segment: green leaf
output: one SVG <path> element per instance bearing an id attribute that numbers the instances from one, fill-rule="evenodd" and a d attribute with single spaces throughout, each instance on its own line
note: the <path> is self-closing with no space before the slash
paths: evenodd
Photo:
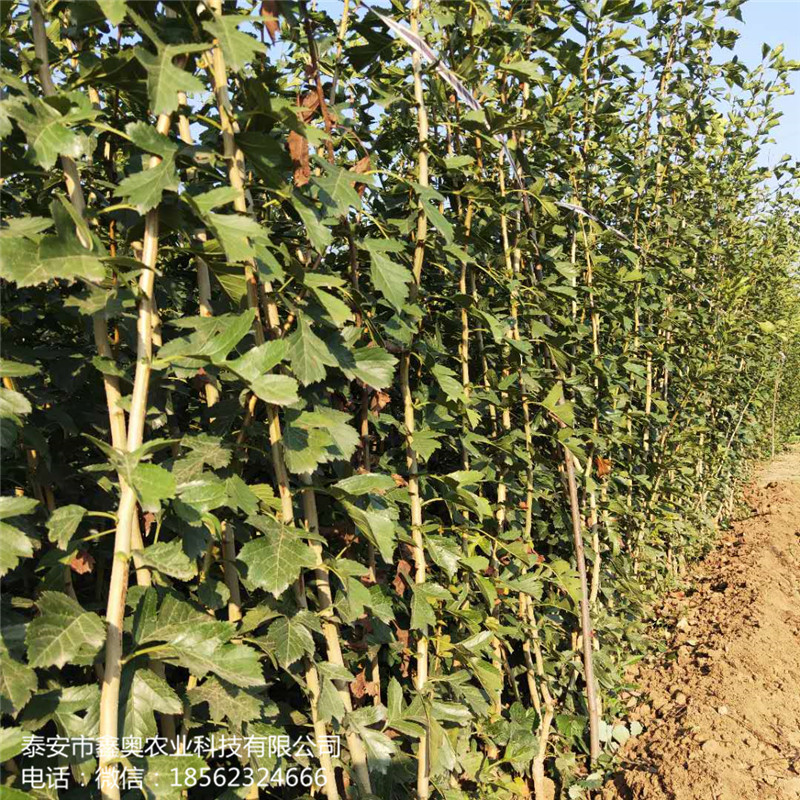
<path id="1" fill-rule="evenodd" d="M 326 375 L 325 366 L 335 367 L 338 362 L 324 341 L 314 333 L 304 315 L 298 314 L 298 327 L 288 340 L 288 354 L 294 374 L 303 385 L 308 385 L 324 379 Z"/>
<path id="2" fill-rule="evenodd" d="M 35 540 L 24 531 L 6 522 L 0 522 L 0 576 L 4 575 L 10 570 L 17 566 L 21 558 L 27 558 L 33 556 Z M 38 500 L 21 496 L 9 497 L 3 495 L 0 499 L 0 520 L 10 519 L 14 517 L 27 515 L 33 512 L 38 505 Z"/>
<path id="3" fill-rule="evenodd" d="M 138 463 L 134 469 L 132 475 L 133 486 L 143 510 L 156 512 L 160 510 L 160 501 L 175 498 L 176 490 L 176 481 L 172 473 L 158 465 L 147 463 Z"/>
<path id="4" fill-rule="evenodd" d="M 457 543 L 442 536 L 426 535 L 425 540 L 426 548 L 433 561 L 447 573 L 448 577 L 452 579 L 457 572 L 462 552 L 460 547 Z"/>
<path id="5" fill-rule="evenodd" d="M 93 118 L 96 114 L 86 96 L 81 97 L 80 93 L 70 93 L 59 97 L 57 102 L 52 102 L 39 98 L 32 100 L 27 107 L 15 99 L 6 105 L 9 115 L 15 118 L 20 128 L 24 132 L 36 163 L 45 170 L 51 169 L 61 155 L 77 160 L 83 154 L 84 140 L 68 126 L 75 123 Z"/>
<path id="6" fill-rule="evenodd" d="M 318 710 L 319 718 L 325 722 L 330 722 L 333 718 L 339 721 L 343 720 L 346 712 L 345 706 L 339 693 L 332 681 L 327 677 L 323 677 L 321 681 L 320 692 L 318 700 Z"/>
<path id="7" fill-rule="evenodd" d="M 168 714 L 180 714 L 184 711 L 180 699 L 166 681 L 157 675 L 150 669 L 134 661 L 124 667 L 121 679 L 119 714 L 119 738 L 128 737 L 137 737 L 144 740 L 159 735 L 154 712 Z"/>
<path id="8" fill-rule="evenodd" d="M 354 183 L 359 179 L 359 174 L 335 166 L 327 162 L 320 163 L 325 174 L 318 176 L 313 176 L 310 181 L 319 188 L 321 199 L 328 209 L 331 215 L 341 216 L 347 214 L 351 207 L 357 209 L 361 207 L 360 197 L 354 187 Z"/>
<path id="9" fill-rule="evenodd" d="M 22 496 L 0 496 L 0 520 L 26 515 L 33 513 L 39 504 L 38 500 Z"/>
<path id="10" fill-rule="evenodd" d="M 50 205 L 58 234 L 40 237 L 38 244 L 28 239 L 9 240 L 4 238 L 2 276 L 8 280 L 13 281 L 20 287 L 30 286 L 56 279 L 72 280 L 78 278 L 90 281 L 100 281 L 105 277 L 106 269 L 99 257 L 96 243 L 93 250 L 86 249 L 79 240 L 75 232 L 75 226 L 69 214 L 57 200 Z"/>
<path id="11" fill-rule="evenodd" d="M 315 298 L 325 310 L 336 326 L 340 328 L 353 318 L 353 313 L 347 305 L 335 295 L 317 288 L 312 288 L 312 293 Z"/>
<path id="12" fill-rule="evenodd" d="M 349 424 L 351 415 L 321 406 L 316 406 L 314 411 L 305 411 L 298 415 L 287 415 L 287 424 L 284 431 L 284 452 L 289 470 L 296 473 L 311 473 L 319 464 L 337 460 L 346 460 L 352 457 L 359 442 L 358 432 Z"/>
<path id="13" fill-rule="evenodd" d="M 373 545 L 377 547 L 384 561 L 389 564 L 394 562 L 393 556 L 396 543 L 396 521 L 383 513 L 363 510 L 352 503 L 342 500 L 342 505 L 355 524 L 367 535 Z"/>
<path id="14" fill-rule="evenodd" d="M 370 768 L 379 773 L 387 773 L 398 751 L 394 741 L 385 734 L 372 728 L 360 727 L 359 732 L 363 739 L 369 760 Z"/>
<path id="15" fill-rule="evenodd" d="M 280 617 L 270 625 L 267 634 L 267 639 L 274 647 L 274 652 L 280 666 L 286 669 L 294 663 L 305 656 L 313 654 L 315 649 L 313 639 L 307 628 L 295 618 Z"/>
<path id="16" fill-rule="evenodd" d="M 10 416 L 30 414 L 32 410 L 31 404 L 24 395 L 18 392 L 4 387 L 0 387 L 0 417 L 10 417 Z"/>
<path id="17" fill-rule="evenodd" d="M 23 531 L 9 524 L 2 522 L 0 526 L 0 576 L 4 575 L 9 571 L 17 566 L 21 558 L 30 558 L 34 552 L 34 539 Z"/>
<path id="18" fill-rule="evenodd" d="M 195 332 L 187 337 L 180 337 L 167 343 L 159 349 L 155 366 L 160 367 L 164 363 L 187 357 L 200 358 L 216 362 L 222 362 L 231 350 L 251 331 L 255 313 L 251 308 L 240 314 L 226 314 L 213 317 L 191 317 L 181 319 L 180 326 L 184 328 L 194 328 Z"/>
<path id="19" fill-rule="evenodd" d="M 39 685 L 36 674 L 32 668 L 11 656 L 3 647 L 0 651 L 0 713 L 16 716 L 23 708 Z"/>
<path id="20" fill-rule="evenodd" d="M 264 680 L 258 654 L 254 649 L 242 644 L 220 644 L 212 639 L 199 640 L 195 637 L 190 637 L 183 641 L 173 642 L 173 647 L 179 658 L 180 663 L 193 674 L 201 678 L 211 673 L 236 686 L 247 687 L 263 686 Z"/>
<path id="21" fill-rule="evenodd" d="M 231 186 L 223 186 L 201 194 L 194 194 L 190 196 L 191 203 L 202 217 L 217 207 L 234 202 L 241 195 L 241 191 Z"/>
<path id="22" fill-rule="evenodd" d="M 456 155 L 458 156 L 446 157 L 444 160 L 446 169 L 450 170 L 463 169 L 464 167 L 472 165 L 475 161 L 474 157 L 467 155 Z"/>
<path id="23" fill-rule="evenodd" d="M 262 701 L 252 692 L 230 684 L 223 681 L 214 676 L 210 676 L 201 684 L 188 692 L 188 696 L 192 706 L 207 702 L 211 719 L 215 722 L 222 722 L 226 717 L 234 727 L 238 728 L 245 722 L 249 722 L 260 718 Z"/>
<path id="24" fill-rule="evenodd" d="M 436 616 L 423 586 L 412 586 L 411 615 L 410 625 L 412 629 L 420 631 L 426 635 L 429 626 L 435 626 L 436 622 Z"/>
<path id="25" fill-rule="evenodd" d="M 250 383 L 255 381 L 271 370 L 286 358 L 288 349 L 286 340 L 281 339 L 265 342 L 257 347 L 249 349 L 244 355 L 237 359 L 223 362 L 224 366 L 237 374 L 244 380 Z"/>
<path id="26" fill-rule="evenodd" d="M 201 80 L 173 63 L 174 57 L 180 53 L 188 51 L 187 45 L 177 47 L 161 47 L 155 55 L 141 47 L 136 47 L 134 51 L 135 56 L 147 72 L 147 85 L 151 111 L 155 116 L 174 113 L 179 107 L 178 92 L 183 92 L 188 95 L 204 92 L 204 86 Z"/>
<path id="27" fill-rule="evenodd" d="M 142 565 L 156 570 L 161 573 L 182 581 L 189 581 L 197 575 L 197 566 L 194 560 L 189 558 L 183 550 L 180 541 L 176 539 L 169 542 L 160 542 L 146 547 L 142 550 L 136 551 L 141 561 Z"/>
<path id="28" fill-rule="evenodd" d="M 384 252 L 373 245 L 374 240 L 365 239 L 362 244 L 369 250 L 371 267 L 370 274 L 374 286 L 392 306 L 399 310 L 402 308 L 408 296 L 409 289 L 408 285 L 413 277 L 409 269 L 392 261 Z"/>
<path id="29" fill-rule="evenodd" d="M 259 499 L 255 493 L 250 489 L 238 475 L 232 475 L 226 481 L 226 489 L 229 501 L 229 506 L 235 510 L 240 510 L 249 515 L 253 515 L 257 513 L 259 505 Z"/>
<path id="30" fill-rule="evenodd" d="M 542 84 L 545 80 L 545 75 L 539 68 L 532 63 L 527 61 L 516 61 L 510 63 L 498 65 L 498 68 L 504 71 L 509 72 L 527 81 L 533 81 Z"/>
<path id="31" fill-rule="evenodd" d="M 84 610 L 77 601 L 62 593 L 46 591 L 42 593 L 37 603 L 39 614 L 28 626 L 26 637 L 29 664 L 33 667 L 62 667 L 68 662 L 83 664 L 90 663 L 105 643 L 105 627 L 103 621 L 95 614 Z"/>
<path id="32" fill-rule="evenodd" d="M 250 384 L 251 389 L 259 398 L 272 405 L 286 406 L 295 404 L 298 400 L 298 382 L 290 376 L 269 374 L 261 376 Z"/>
<path id="33" fill-rule="evenodd" d="M 121 181 L 116 190 L 115 195 L 136 208 L 141 215 L 160 205 L 164 191 L 176 191 L 179 187 L 179 179 L 172 161 L 164 160 L 154 166 L 146 168 L 130 175 Z"/>
<path id="34" fill-rule="evenodd" d="M 126 15 L 126 0 L 96 0 L 106 18 L 115 26 L 119 25 L 124 19 Z"/>
<path id="35" fill-rule="evenodd" d="M 250 350 L 243 356 L 238 359 L 224 362 L 224 366 L 234 372 L 247 382 L 255 394 L 264 401 L 276 405 L 290 405 L 298 401 L 298 386 L 293 378 L 283 375 L 265 374 L 287 357 L 287 341 L 282 339 L 268 342 Z"/>
<path id="36" fill-rule="evenodd" d="M 378 492 L 382 493 L 394 489 L 395 485 L 394 479 L 389 476 L 376 473 L 367 473 L 354 475 L 340 480 L 332 486 L 354 496 L 358 496 L 372 492 Z"/>
<path id="37" fill-rule="evenodd" d="M 29 736 L 22 728 L 5 727 L 0 730 L 0 760 L 4 763 L 20 754 L 23 750 L 25 746 L 25 741 Z"/>
<path id="38" fill-rule="evenodd" d="M 330 229 L 323 224 L 315 208 L 301 195 L 296 193 L 291 196 L 291 203 L 300 217 L 309 240 L 314 248 L 320 253 L 324 252 L 331 243 L 333 238 Z"/>
<path id="39" fill-rule="evenodd" d="M 33 795 L 6 785 L 2 785 L 0 788 L 0 800 L 35 800 Z"/>
<path id="40" fill-rule="evenodd" d="M 298 578 L 303 568 L 310 568 L 316 565 L 316 557 L 312 550 L 300 539 L 295 529 L 275 523 L 264 517 L 256 517 L 248 520 L 264 531 L 264 536 L 247 543 L 240 551 L 239 558 L 247 567 L 247 578 L 252 584 L 269 592 L 276 597 L 280 596 L 290 584 Z"/>
<path id="41" fill-rule="evenodd" d="M 248 18 L 234 15 L 218 16 L 210 21 L 203 22 L 203 28 L 217 40 L 222 50 L 227 67 L 234 72 L 239 72 L 252 60 L 255 53 L 262 53 L 266 51 L 265 45 L 248 34 L 239 31 L 237 26 L 242 23 L 248 22 Z"/>
<path id="42" fill-rule="evenodd" d="M 204 473 L 200 478 L 181 485 L 178 489 L 178 495 L 182 503 L 192 508 L 194 512 L 201 515 L 225 505 L 228 498 L 226 483 L 215 475 L 211 473 Z"/>
<path id="43" fill-rule="evenodd" d="M 430 194 L 432 190 L 426 188 L 425 191 L 420 190 L 420 204 L 425 214 L 429 221 L 442 235 L 448 245 L 453 243 L 454 239 L 454 227 L 443 215 L 436 204 L 436 200 L 440 197 L 436 192 L 437 197 L 431 198 L 433 202 L 429 202 Z"/>
<path id="44" fill-rule="evenodd" d="M 427 461 L 441 445 L 439 441 L 443 434 L 441 431 L 427 430 L 416 430 L 412 436 L 412 444 L 419 458 L 423 460 Z"/>
<path id="45" fill-rule="evenodd" d="M 551 389 L 549 393 L 541 403 L 542 406 L 550 411 L 568 427 L 574 425 L 574 411 L 572 403 L 563 401 L 563 386 L 561 382 L 557 382 Z"/>
<path id="46" fill-rule="evenodd" d="M 86 513 L 86 509 L 78 505 L 67 505 L 56 509 L 51 516 L 47 524 L 49 541 L 56 543 L 60 549 L 65 550 L 68 544 Z"/>
<path id="47" fill-rule="evenodd" d="M 441 364 L 435 364 L 431 371 L 445 395 L 451 400 L 466 402 L 463 387 L 453 370 Z"/>
<path id="48" fill-rule="evenodd" d="M 202 216 L 222 247 L 229 262 L 242 262 L 254 258 L 255 254 L 254 243 L 264 238 L 265 232 L 257 222 L 248 216 L 237 214 L 221 214 L 214 212 L 209 212 Z"/>
<path id="49" fill-rule="evenodd" d="M 198 600 L 206 607 L 212 610 L 218 610 L 225 607 L 228 603 L 230 598 L 230 591 L 224 582 L 212 579 L 206 579 L 200 585 L 197 591 Z"/>
<path id="50" fill-rule="evenodd" d="M 398 362 L 396 357 L 380 347 L 364 347 L 355 349 L 351 352 L 355 360 L 355 365 L 348 368 L 341 368 L 345 375 L 351 379 L 357 378 L 369 386 L 378 390 L 386 388 L 392 384 L 395 374 L 395 369 Z"/>
<path id="51" fill-rule="evenodd" d="M 26 377 L 40 372 L 40 367 L 34 365 L 17 362 L 7 359 L 0 358 L 0 377 L 16 378 L 19 377 Z"/>

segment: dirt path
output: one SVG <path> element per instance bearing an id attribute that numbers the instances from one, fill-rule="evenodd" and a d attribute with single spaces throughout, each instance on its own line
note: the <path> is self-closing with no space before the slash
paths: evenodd
<path id="1" fill-rule="evenodd" d="M 632 716 L 644 726 L 644 733 L 628 742 L 622 752 L 622 769 L 600 794 L 606 800 L 800 800 L 800 449 L 796 448 L 763 469 L 747 497 L 752 514 L 723 533 L 716 549 L 694 570 L 689 581 L 691 591 L 677 592 L 667 600 L 661 614 L 671 634 L 667 652 L 641 665 L 636 679 L 643 693 Z"/>

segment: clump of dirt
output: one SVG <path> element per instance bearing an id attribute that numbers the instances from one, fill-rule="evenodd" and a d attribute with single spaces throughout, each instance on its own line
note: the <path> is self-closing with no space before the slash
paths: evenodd
<path id="1" fill-rule="evenodd" d="M 722 534 L 716 547 L 689 577 L 690 591 L 673 593 L 662 606 L 662 620 L 668 624 L 669 640 L 667 651 L 642 663 L 634 676 L 642 694 L 630 717 L 644 725 L 644 733 L 628 741 L 621 753 L 621 768 L 599 793 L 604 800 L 800 800 L 800 449 L 766 467 L 745 497 L 751 513 Z"/>

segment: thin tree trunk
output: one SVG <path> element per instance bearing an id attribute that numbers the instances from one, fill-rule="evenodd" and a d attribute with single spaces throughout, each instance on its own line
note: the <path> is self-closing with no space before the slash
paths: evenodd
<path id="1" fill-rule="evenodd" d="M 423 519 L 422 506 L 419 490 L 418 459 L 413 440 L 415 429 L 415 415 L 409 378 L 411 353 L 409 348 L 402 354 L 400 368 L 400 380 L 406 436 L 406 461 L 408 473 L 408 490 L 411 514 L 412 536 L 414 544 L 415 582 L 417 586 L 423 585 L 428 577 L 422 532 Z M 415 51 L 412 56 L 414 91 L 417 113 L 418 141 L 417 182 L 424 187 L 429 186 L 428 159 L 428 118 L 424 100 L 421 60 L 420 54 Z M 413 279 L 410 295 L 411 303 L 418 297 L 425 254 L 425 247 L 427 232 L 427 217 L 421 207 L 417 215 L 416 242 L 413 260 Z M 426 723 L 424 733 L 420 737 L 417 758 L 417 800 L 428 800 L 430 789 L 430 762 L 428 729 Z M 426 687 L 428 676 L 428 637 L 420 632 L 417 639 L 415 688 L 422 694 Z M 412 0 L 410 12 L 410 26 L 413 34 L 419 33 L 420 0 Z"/>
<path id="2" fill-rule="evenodd" d="M 101 694 L 99 736 L 111 741 L 117 740 L 120 681 L 122 665 L 122 633 L 127 589 L 132 530 L 137 501 L 133 487 L 121 481 L 121 493 L 114 547 L 115 557 L 113 562 L 106 616 L 108 627 L 105 657 L 104 681 Z M 139 282 L 140 295 L 137 326 L 137 362 L 130 408 L 126 451 L 132 452 L 141 446 L 143 439 L 151 368 L 153 337 L 153 296 L 158 247 L 159 209 L 152 209 L 146 215 L 142 261 L 144 265 Z M 104 800 L 119 800 L 120 792 L 116 782 L 101 779 L 101 795 Z M 170 125 L 170 115 L 160 115 L 155 130 L 162 135 L 167 135 Z M 101 776 L 113 759 L 107 756 L 100 759 Z M 153 169 L 160 161 L 159 156 L 151 156 L 149 166 Z"/>

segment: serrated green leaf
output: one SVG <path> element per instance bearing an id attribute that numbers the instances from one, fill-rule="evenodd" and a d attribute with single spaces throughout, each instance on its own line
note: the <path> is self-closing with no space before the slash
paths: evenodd
<path id="1" fill-rule="evenodd" d="M 288 354 L 295 377 L 305 386 L 324 379 L 326 375 L 325 366 L 335 367 L 338 362 L 324 341 L 315 334 L 304 315 L 298 315 L 298 327 L 288 340 Z"/>
<path id="2" fill-rule="evenodd" d="M 366 239 L 363 244 L 369 248 L 371 266 L 370 273 L 373 284 L 378 291 L 383 295 L 388 302 L 398 310 L 402 308 L 408 296 L 410 283 L 413 277 L 410 270 L 388 258 L 384 253 L 377 249 L 371 247 L 371 240 Z"/>
<path id="3" fill-rule="evenodd" d="M 78 505 L 68 505 L 57 508 L 53 513 L 47 523 L 49 541 L 56 543 L 60 549 L 65 550 L 68 544 L 86 513 L 86 509 Z"/>
<path id="4" fill-rule="evenodd" d="M 280 666 L 286 669 L 294 663 L 305 656 L 313 654 L 315 649 L 313 639 L 307 628 L 294 618 L 280 617 L 270 625 L 267 634 L 267 638 L 274 646 L 274 652 Z"/>
<path id="5" fill-rule="evenodd" d="M 255 53 L 262 53 L 266 51 L 265 45 L 248 34 L 238 30 L 238 25 L 248 21 L 247 18 L 234 15 L 216 16 L 212 21 L 203 22 L 203 28 L 218 41 L 223 53 L 227 67 L 234 72 L 239 72 L 252 60 Z"/>
<path id="6" fill-rule="evenodd" d="M 374 389 L 384 389 L 392 384 L 395 374 L 398 361 L 396 357 L 379 347 L 363 347 L 354 349 L 352 353 L 355 360 L 355 365 L 348 368 L 343 368 L 343 371 L 348 378 L 353 379 L 357 378 Z"/>
<path id="7" fill-rule="evenodd" d="M 161 47 L 155 55 L 141 47 L 136 47 L 134 51 L 135 56 L 147 72 L 147 85 L 151 111 L 154 115 L 170 114 L 178 110 L 178 92 L 183 92 L 188 95 L 204 92 L 204 85 L 199 79 L 174 64 L 173 59 L 180 52 L 185 52 L 189 48 Z"/>
<path id="8" fill-rule="evenodd" d="M 3 647 L 0 651 L 0 713 L 16 716 L 24 707 L 39 685 L 35 671 L 27 665 L 13 658 L 8 651 Z"/>
<path id="9" fill-rule="evenodd" d="M 234 727 L 239 727 L 244 723 L 261 718 L 262 701 L 251 691 L 227 683 L 214 676 L 210 676 L 201 684 L 188 692 L 189 699 L 192 705 L 207 703 L 211 719 L 216 722 L 221 722 L 227 718 Z"/>
<path id="10" fill-rule="evenodd" d="M 197 575 L 197 566 L 194 560 L 189 558 L 183 550 L 179 540 L 173 540 L 169 542 L 160 542 L 146 547 L 142 550 L 136 552 L 143 566 L 149 567 L 161 573 L 182 581 L 189 581 Z"/>
<path id="11" fill-rule="evenodd" d="M 23 729 L 14 727 L 3 727 L 0 731 L 0 760 L 4 763 L 20 754 L 23 750 L 25 746 L 25 741 L 29 736 Z"/>
<path id="12" fill-rule="evenodd" d="M 176 191 L 179 187 L 179 179 L 171 160 L 164 160 L 153 166 L 132 174 L 121 181 L 116 190 L 115 195 L 136 208 L 141 215 L 160 205 L 164 191 Z"/>
<path id="13" fill-rule="evenodd" d="M 140 463 L 133 469 L 132 476 L 133 486 L 143 510 L 156 512 L 160 510 L 160 501 L 175 498 L 176 490 L 176 481 L 172 473 L 158 465 L 147 463 Z"/>
<path id="14" fill-rule="evenodd" d="M 124 667 L 121 679 L 119 714 L 119 738 L 128 737 L 137 737 L 145 740 L 159 735 L 154 712 L 168 714 L 180 714 L 184 711 L 180 699 L 166 681 L 148 668 L 135 662 L 131 662 Z"/>
<path id="15" fill-rule="evenodd" d="M 342 479 L 335 483 L 334 487 L 354 496 L 358 496 L 372 492 L 383 492 L 391 490 L 395 488 L 395 484 L 394 480 L 391 476 L 375 473 L 368 473 L 354 475 L 350 477 Z"/>
<path id="16" fill-rule="evenodd" d="M 327 677 L 323 677 L 321 681 L 320 692 L 318 700 L 318 710 L 319 718 L 325 722 L 329 722 L 334 719 L 341 721 L 343 720 L 346 712 L 345 706 L 339 693 L 332 681 Z"/>
<path id="17" fill-rule="evenodd" d="M 42 594 L 37 602 L 39 615 L 29 624 L 26 635 L 29 664 L 33 667 L 62 667 L 69 661 L 76 663 L 89 663 L 105 643 L 105 627 L 101 619 L 95 614 L 84 610 L 77 601 L 64 594 L 49 591 Z"/>

